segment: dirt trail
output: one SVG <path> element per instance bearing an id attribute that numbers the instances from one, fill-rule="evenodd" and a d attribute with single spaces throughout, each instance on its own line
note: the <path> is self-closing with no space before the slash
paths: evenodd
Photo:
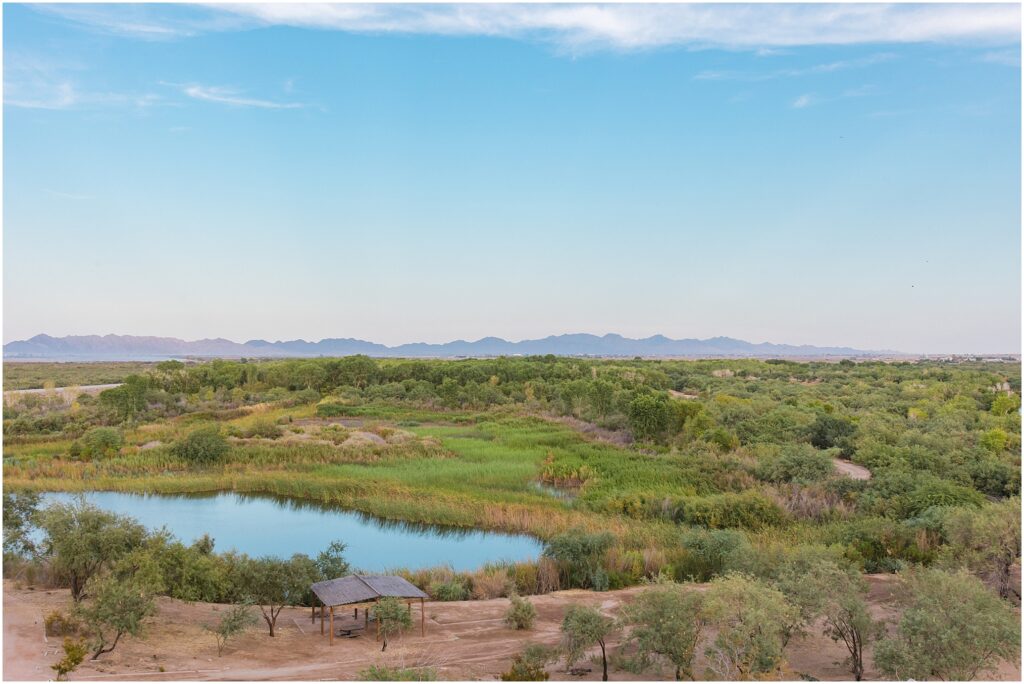
<path id="1" fill-rule="evenodd" d="M 493 680 L 509 666 L 512 657 L 528 643 L 558 644 L 560 623 L 567 607 L 575 601 L 592 605 L 613 616 L 624 601 L 630 601 L 641 587 L 609 592 L 566 591 L 530 598 L 539 614 L 533 630 L 519 632 L 508 629 L 501 620 L 509 604 L 507 599 L 426 604 L 426 637 L 414 629 L 392 641 L 383 655 L 371 632 L 354 639 L 335 639 L 333 647 L 320 634 L 319 623 L 311 623 L 309 609 L 285 609 L 278 621 L 278 636 L 270 639 L 263 628 L 256 628 L 229 643 L 222 658 L 217 656 L 213 638 L 201 626 L 217 622 L 224 606 L 159 599 L 159 614 L 148 622 L 142 639 L 124 639 L 114 652 L 83 664 L 71 679 L 78 681 L 109 680 L 291 680 L 352 679 L 371 664 L 408 667 L 429 666 L 437 669 L 441 679 Z M 57 660 L 57 638 L 44 642 L 41 617 L 55 608 L 66 610 L 70 601 L 67 590 L 48 591 L 18 589 L 4 581 L 4 679 L 48 680 L 51 664 Z M 787 650 L 789 665 L 783 675 L 788 679 L 799 679 L 802 674 L 825 680 L 852 679 L 842 663 L 846 651 L 814 630 L 810 636 L 794 640 Z M 895 582 L 891 576 L 870 576 L 872 612 L 879 618 L 895 616 L 889 602 Z M 600 680 L 600 665 L 584 663 L 591 671 L 579 677 L 569 677 L 562 662 L 548 667 L 552 679 Z M 635 675 L 612 668 L 612 680 L 672 679 L 669 670 Z M 1003 663 L 995 678 L 1003 680 L 1020 680 L 1019 665 Z M 698 657 L 697 672 L 704 672 L 704 662 Z M 419 622 L 418 607 L 413 609 L 414 624 Z M 878 679 L 878 673 L 869 669 L 868 679 Z M 350 612 L 343 620 L 353 622 Z"/>
<path id="2" fill-rule="evenodd" d="M 871 479 L 871 473 L 867 468 L 839 458 L 833 458 L 833 464 L 838 472 L 853 479 L 860 480 L 867 480 Z"/>

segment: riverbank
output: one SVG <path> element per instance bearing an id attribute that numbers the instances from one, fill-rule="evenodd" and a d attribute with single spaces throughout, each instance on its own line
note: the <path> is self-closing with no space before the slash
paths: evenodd
<path id="1" fill-rule="evenodd" d="M 279 621 L 279 635 L 271 639 L 260 626 L 229 643 L 223 656 L 218 658 L 213 638 L 201 626 L 218 620 L 224 606 L 159 599 L 159 613 L 148 622 L 142 638 L 126 638 L 114 652 L 82 665 L 71 678 L 77 681 L 106 680 L 278 680 L 355 679 L 360 671 L 372 665 L 435 667 L 441 680 L 494 680 L 509 667 L 512 657 L 530 643 L 558 644 L 560 623 L 568 606 L 576 602 L 594 606 L 613 616 L 643 588 L 634 588 L 600 593 L 572 589 L 530 598 L 539 613 L 533 630 L 513 631 L 502 622 L 508 599 L 426 603 L 426 637 L 412 630 L 395 640 L 383 655 L 371 632 L 352 639 L 336 639 L 332 647 L 319 632 L 319 624 L 311 623 L 308 609 L 286 608 Z M 43 616 L 53 610 L 66 610 L 70 603 L 68 591 L 16 588 L 10 580 L 4 582 L 4 670 L 6 679 L 46 680 L 53 674 L 48 666 L 57 660 L 58 638 L 43 639 Z M 845 648 L 821 635 L 817 626 L 809 636 L 795 639 L 787 649 L 789 664 L 780 676 L 786 679 L 800 679 L 802 675 L 822 680 L 852 680 L 842 663 Z M 897 613 L 891 604 L 896 583 L 893 575 L 870 575 L 870 607 L 875 618 L 895 619 Z M 584 663 L 591 671 L 580 676 L 568 676 L 561 661 L 547 667 L 552 680 L 600 680 L 600 666 Z M 634 675 L 613 667 L 609 676 L 614 680 L 672 679 L 670 670 Z M 1019 664 L 1001 663 L 995 679 L 1010 682 L 1021 678 Z M 870 666 L 865 679 L 878 679 L 878 673 Z M 703 658 L 697 657 L 697 673 L 704 670 Z"/>

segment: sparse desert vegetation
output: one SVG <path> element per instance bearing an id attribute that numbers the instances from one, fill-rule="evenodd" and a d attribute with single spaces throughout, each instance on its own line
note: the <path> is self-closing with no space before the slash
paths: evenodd
<path id="1" fill-rule="evenodd" d="M 269 639 L 288 607 L 309 605 L 308 584 L 348 572 L 343 540 L 317 557 L 259 558 L 215 550 L 212 539 L 188 544 L 80 502 L 40 507 L 33 492 L 106 490 L 159 493 L 235 490 L 332 504 L 394 520 L 531 534 L 546 544 L 537 560 L 490 564 L 471 572 L 419 566 L 393 570 L 440 601 L 506 602 L 498 621 L 507 632 L 536 633 L 535 597 L 566 590 L 609 592 L 651 584 L 619 611 L 581 609 L 563 616 L 562 658 L 567 665 L 604 650 L 599 670 L 640 675 L 665 667 L 675 675 L 729 679 L 783 675 L 795 643 L 819 635 L 840 649 L 850 678 L 879 669 L 892 677 L 980 676 L 1017 657 L 1013 643 L 1020 599 L 1019 452 L 1019 368 L 1003 364 L 606 361 L 548 357 L 465 361 L 386 361 L 349 357 L 329 360 L 160 363 L 116 388 L 63 405 L 29 394 L 5 408 L 5 574 L 17 582 L 71 587 L 73 614 L 91 659 L 109 657 L 123 640 L 142 637 L 159 597 L 252 607 L 207 624 L 221 650 L 260 615 Z M 950 663 L 928 669 L 915 651 L 921 625 L 941 614 L 954 633 L 927 637 L 959 640 L 954 631 L 988 629 L 982 652 L 949 653 Z M 908 587 L 891 598 L 900 621 L 874 618 L 863 573 L 894 573 Z M 971 625 L 972 612 L 941 605 L 920 589 L 926 578 L 956 584 L 987 616 L 987 626 Z M 511 663 L 507 676 L 548 673 L 533 653 Z M 867 468 L 869 479 L 855 479 L 836 468 L 837 461 Z M 394 638 L 403 630 L 400 608 L 388 620 L 384 635 Z M 417 666 L 401 677 L 432 677 L 438 671 Z M 678 633 L 651 627 L 685 619 Z"/>

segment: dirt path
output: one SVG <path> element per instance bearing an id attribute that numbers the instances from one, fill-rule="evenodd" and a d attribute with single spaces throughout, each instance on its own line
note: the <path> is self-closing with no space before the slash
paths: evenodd
<path id="1" fill-rule="evenodd" d="M 844 459 L 834 458 L 833 463 L 838 472 L 853 479 L 860 480 L 867 480 L 871 479 L 871 472 L 865 467 L 853 463 Z"/>
<path id="2" fill-rule="evenodd" d="M 49 597 L 43 592 L 32 592 L 39 595 L 24 596 L 6 591 L 7 583 L 6 579 L 3 603 L 3 645 L 4 651 L 3 666 L 3 680 L 51 680 L 54 674 L 50 666 L 57 658 L 55 649 L 59 647 L 54 639 L 47 639 L 44 633 L 43 617 L 48 610 L 64 603 L 64 597 Z"/>
<path id="3" fill-rule="evenodd" d="M 414 629 L 394 640 L 383 654 L 371 631 L 354 639 L 335 639 L 333 647 L 320 634 L 319 623 L 311 622 L 309 609 L 285 609 L 278 621 L 278 635 L 271 640 L 260 626 L 229 643 L 222 658 L 217 656 L 213 638 L 201 626 L 217 622 L 224 606 L 159 599 L 159 614 L 148 622 L 142 639 L 124 639 L 114 652 L 83 664 L 71 677 L 76 681 L 111 680 L 286 680 L 355 679 L 360 671 L 373 664 L 406 667 L 434 666 L 442 680 L 494 680 L 507 669 L 513 656 L 529 643 L 558 644 L 560 623 L 567 607 L 576 602 L 592 605 L 612 616 L 642 588 L 633 588 L 609 592 L 566 591 L 530 598 L 539 613 L 533 630 L 511 631 L 501 621 L 508 605 L 507 599 L 426 604 L 426 637 Z M 43 641 L 42 616 L 57 607 L 66 610 L 70 600 L 67 591 L 16 590 L 7 580 L 4 585 L 4 679 L 48 680 L 50 663 L 57 661 L 56 640 Z M 813 629 L 809 636 L 794 640 L 787 649 L 788 666 L 782 675 L 794 681 L 804 675 L 824 680 L 852 679 L 842 664 L 846 651 Z M 895 583 L 892 576 L 870 576 L 872 613 L 877 617 L 895 617 L 890 601 Z M 561 661 L 548 667 L 552 679 L 600 680 L 600 666 L 585 662 L 591 671 L 579 677 L 568 676 Z M 672 679 L 669 670 L 635 675 L 613 668 L 610 673 L 612 680 Z M 1004 662 L 995 677 L 1002 680 L 1020 680 L 1020 666 Z M 706 664 L 698 657 L 697 672 L 703 672 Z M 878 673 L 869 668 L 868 679 L 878 679 Z M 418 623 L 418 608 L 413 609 L 414 623 Z M 352 622 L 350 612 L 343 619 Z"/>

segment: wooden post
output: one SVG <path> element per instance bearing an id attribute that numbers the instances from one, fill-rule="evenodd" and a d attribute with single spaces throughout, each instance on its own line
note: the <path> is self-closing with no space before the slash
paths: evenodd
<path id="1" fill-rule="evenodd" d="M 365 607 L 364 608 L 364 629 L 369 627 L 368 626 L 368 621 L 369 609 Z"/>
<path id="2" fill-rule="evenodd" d="M 324 605 L 322 601 L 321 602 L 319 614 L 320 618 L 320 622 L 321 636 L 325 635 L 324 634 Z"/>
<path id="3" fill-rule="evenodd" d="M 357 619 L 358 617 L 358 607 L 354 608 L 354 618 Z"/>
<path id="4" fill-rule="evenodd" d="M 333 645 L 334 631 L 334 607 L 333 604 L 330 608 L 330 626 L 329 645 Z"/>
<path id="5" fill-rule="evenodd" d="M 381 622 L 378 611 L 378 613 L 376 616 L 376 640 L 378 641 L 380 640 Z M 379 607 L 379 599 L 375 602 Z"/>
<path id="6" fill-rule="evenodd" d="M 421 596 L 420 600 L 421 608 L 421 637 L 425 637 L 425 605 L 424 600 Z"/>
<path id="7" fill-rule="evenodd" d="M 311 622 L 315 624 L 316 612 L 316 601 L 314 600 L 311 604 Z"/>

